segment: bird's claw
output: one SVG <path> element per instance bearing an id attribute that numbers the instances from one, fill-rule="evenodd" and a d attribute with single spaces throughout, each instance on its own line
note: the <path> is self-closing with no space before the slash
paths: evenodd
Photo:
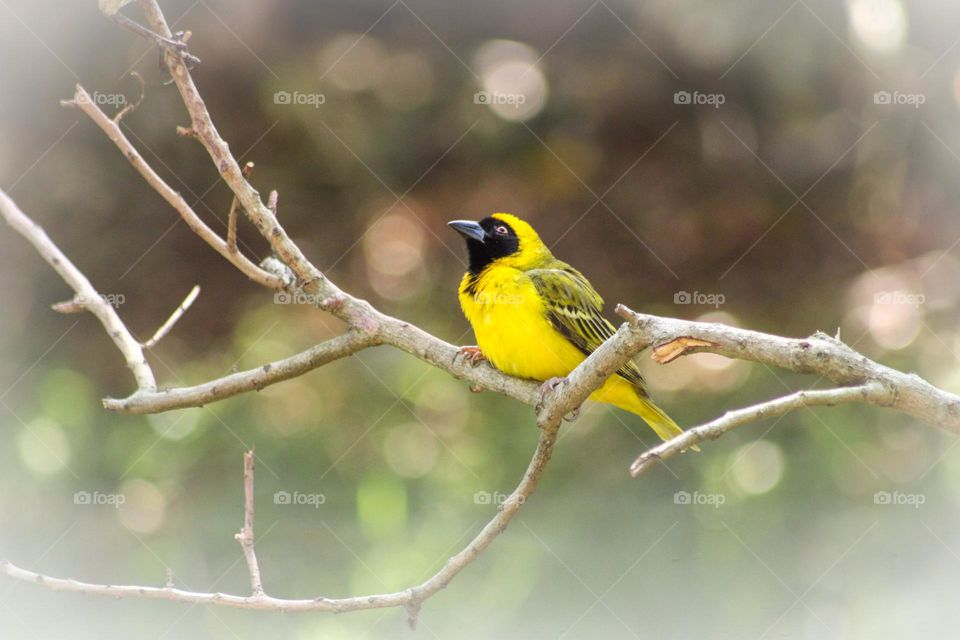
<path id="1" fill-rule="evenodd" d="M 535 411 L 538 413 L 543 409 L 547 395 L 560 385 L 566 381 L 566 377 L 553 377 L 543 382 L 538 391 L 538 402 L 535 407 Z"/>
<path id="2" fill-rule="evenodd" d="M 472 366 L 476 367 L 481 362 L 487 360 L 478 346 L 463 346 L 458 349 L 454 356 L 454 363 L 458 357 L 464 357 Z"/>

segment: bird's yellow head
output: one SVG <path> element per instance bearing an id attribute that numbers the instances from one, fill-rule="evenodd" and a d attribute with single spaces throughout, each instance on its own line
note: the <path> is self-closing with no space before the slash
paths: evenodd
<path id="1" fill-rule="evenodd" d="M 458 220 L 447 224 L 465 238 L 469 256 L 469 270 L 476 275 L 492 264 L 524 270 L 535 268 L 554 257 L 530 224 L 511 214 L 505 213 L 496 213 L 478 222 Z"/>

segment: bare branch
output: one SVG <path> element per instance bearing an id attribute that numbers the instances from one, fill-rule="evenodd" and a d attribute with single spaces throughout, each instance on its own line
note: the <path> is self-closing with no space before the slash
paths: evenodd
<path id="1" fill-rule="evenodd" d="M 82 86 L 76 84 L 74 99 L 60 102 L 64 107 L 76 107 L 90 117 L 104 132 L 133 166 L 143 177 L 181 216 L 189 228 L 252 280 L 262 285 L 275 289 L 280 287 L 280 283 L 239 253 L 230 252 L 225 241 L 200 219 L 182 196 L 165 182 L 142 157 L 122 132 L 120 125 L 103 112 Z"/>
<path id="2" fill-rule="evenodd" d="M 245 609 L 291 612 L 342 612 L 401 606 L 406 608 L 412 627 L 415 623 L 423 601 L 444 588 L 488 546 L 504 530 L 523 504 L 533 493 L 538 485 L 556 442 L 560 419 L 553 419 L 542 425 L 537 448 L 518 486 L 499 507 L 496 514 L 464 549 L 450 558 L 438 572 L 422 583 L 398 592 L 342 598 L 282 599 L 266 595 L 259 584 L 259 569 L 252 551 L 252 520 L 253 514 L 252 455 L 247 452 L 245 459 L 245 513 L 244 530 L 250 525 L 250 553 L 247 557 L 253 591 L 252 596 L 241 596 L 219 593 L 192 592 L 172 587 L 169 578 L 165 587 L 95 584 L 69 579 L 51 577 L 21 568 L 5 560 L 0 560 L 0 572 L 16 580 L 31 582 L 56 591 L 68 591 L 122 598 L 160 599 L 184 603 L 212 604 Z M 251 482 L 246 490 L 246 478 Z"/>
<path id="3" fill-rule="evenodd" d="M 960 396 L 937 388 L 915 374 L 907 374 L 875 362 L 836 339 L 822 333 L 801 339 L 781 337 L 719 324 L 698 322 L 640 314 L 619 304 L 617 313 L 628 320 L 629 337 L 624 339 L 627 350 L 636 352 L 648 345 L 656 345 L 655 352 L 663 352 L 664 346 L 682 339 L 688 339 L 681 353 L 696 353 L 707 352 L 734 358 L 753 361 L 802 373 L 817 374 L 839 385 L 861 385 L 873 381 L 880 382 L 895 392 L 886 405 L 951 432 L 960 433 Z M 689 338 L 709 344 L 692 344 Z"/>
<path id="4" fill-rule="evenodd" d="M 155 378 L 139 343 L 132 335 L 118 316 L 117 312 L 52 241 L 41 227 L 23 213 L 4 191 L 0 191 L 0 213 L 10 226 L 30 242 L 43 259 L 47 262 L 76 293 L 73 303 L 81 305 L 96 316 L 125 359 L 139 389 L 152 390 L 156 388 Z"/>
<path id="5" fill-rule="evenodd" d="M 374 343 L 370 337 L 355 331 L 349 331 L 342 335 L 317 345 L 291 357 L 265 364 L 257 368 L 231 374 L 196 386 L 151 390 L 139 390 L 130 396 L 122 399 L 104 398 L 103 407 L 110 411 L 139 414 L 154 413 L 190 407 L 197 407 L 253 390 L 258 390 L 270 385 L 299 376 L 309 371 L 356 352 Z"/>
<path id="6" fill-rule="evenodd" d="M 164 51 L 164 58 L 191 119 L 189 130 L 207 151 L 221 176 L 237 198 L 243 210 L 282 261 L 292 269 L 306 292 L 328 299 L 332 303 L 325 309 L 352 325 L 361 326 L 370 319 L 372 308 L 365 302 L 346 295 L 328 280 L 307 258 L 279 224 L 274 214 L 261 200 L 258 192 L 246 179 L 238 162 L 217 130 L 190 73 L 188 66 L 176 52 Z M 167 37 L 173 35 L 156 0 L 139 0 L 153 31 Z"/>
<path id="7" fill-rule="evenodd" d="M 633 477 L 638 477 L 657 463 L 667 459 L 705 440 L 717 438 L 737 427 L 764 419 L 783 415 L 795 409 L 805 406 L 832 406 L 843 403 L 860 402 L 884 406 L 894 398 L 892 391 L 879 382 L 871 382 L 863 385 L 825 390 L 810 390 L 802 391 L 742 409 L 727 412 L 722 416 L 703 425 L 686 430 L 681 434 L 641 454 L 630 466 L 630 472 Z"/>

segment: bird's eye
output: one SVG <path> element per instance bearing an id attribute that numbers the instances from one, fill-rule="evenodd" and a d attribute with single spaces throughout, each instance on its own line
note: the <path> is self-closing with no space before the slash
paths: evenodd
<path id="1" fill-rule="evenodd" d="M 505 225 L 499 225 L 494 228 L 495 232 L 499 235 L 507 235 L 508 231 Z"/>

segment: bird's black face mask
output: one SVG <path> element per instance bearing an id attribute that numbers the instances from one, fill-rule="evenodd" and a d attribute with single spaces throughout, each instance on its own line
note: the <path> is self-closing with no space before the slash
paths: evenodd
<path id="1" fill-rule="evenodd" d="M 472 274 L 477 275 L 487 266 L 497 259 L 515 254 L 519 251 L 519 239 L 512 227 L 505 222 L 491 216 L 484 219 L 479 222 L 465 221 L 453 221 L 447 224 L 465 238 L 469 257 L 469 269 Z"/>

